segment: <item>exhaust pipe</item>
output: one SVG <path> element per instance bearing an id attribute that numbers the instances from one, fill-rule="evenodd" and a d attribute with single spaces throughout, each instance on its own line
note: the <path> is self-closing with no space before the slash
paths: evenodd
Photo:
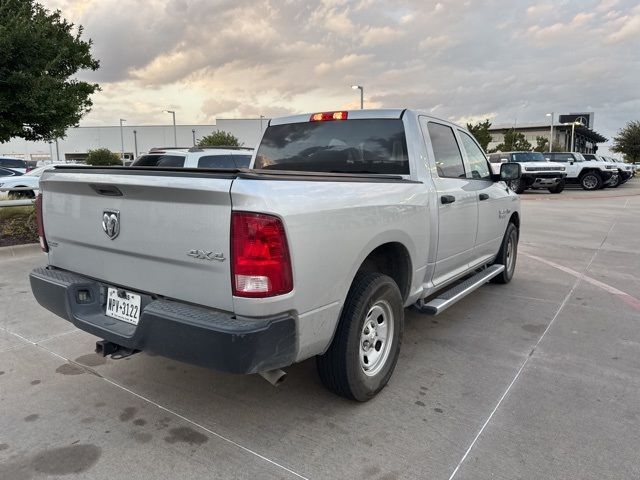
<path id="1" fill-rule="evenodd" d="M 276 387 L 283 383 L 287 376 L 286 372 L 280 369 L 269 370 L 271 371 L 262 372 L 258 372 L 258 374 L 272 385 Z"/>

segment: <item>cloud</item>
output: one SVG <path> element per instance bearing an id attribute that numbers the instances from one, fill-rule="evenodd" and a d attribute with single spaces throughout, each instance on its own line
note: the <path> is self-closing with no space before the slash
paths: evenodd
<path id="1" fill-rule="evenodd" d="M 609 137 L 626 120 L 637 118 L 638 39 L 640 35 L 640 8 L 635 0 L 596 0 L 589 2 L 515 0 L 508 5 L 492 0 L 473 2 L 466 0 L 216 0 L 43 0 L 47 8 L 60 8 L 66 18 L 85 27 L 85 37 L 92 37 L 94 54 L 102 61 L 98 72 L 78 75 L 99 82 L 104 90 L 94 96 L 94 108 L 82 124 L 115 124 L 120 117 L 136 123 L 167 123 L 162 110 L 174 105 L 179 123 L 210 122 L 217 116 L 234 117 L 287 114 L 358 106 L 359 96 L 349 86 L 355 83 L 364 85 L 367 107 L 417 107 L 451 120 L 493 119 L 496 123 L 545 121 L 544 112 L 580 111 L 590 106 L 596 113 L 596 128 Z"/>

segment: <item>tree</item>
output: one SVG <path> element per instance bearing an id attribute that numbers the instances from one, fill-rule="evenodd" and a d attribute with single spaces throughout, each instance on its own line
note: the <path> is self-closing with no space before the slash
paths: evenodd
<path id="1" fill-rule="evenodd" d="M 242 146 L 243 144 L 239 142 L 238 138 L 232 134 L 228 132 L 220 130 L 217 130 L 206 136 L 205 136 L 198 140 L 197 145 L 201 147 L 204 146 Z"/>
<path id="2" fill-rule="evenodd" d="M 635 163 L 640 161 L 640 121 L 630 121 L 625 127 L 620 130 L 613 140 L 613 146 L 609 149 L 614 152 L 623 154 L 627 162 Z"/>
<path id="3" fill-rule="evenodd" d="M 532 151 L 532 145 L 527 141 L 523 133 L 518 132 L 514 129 L 509 129 L 504 135 L 503 143 L 499 144 L 494 151 L 500 151 L 504 152 L 511 151 Z"/>
<path id="4" fill-rule="evenodd" d="M 0 85 L 0 143 L 6 142 L 13 137 L 20 137 L 29 140 L 47 140 L 62 137 L 68 127 L 76 125 L 82 116 L 89 111 L 92 104 L 90 95 L 99 89 L 98 85 L 77 80 L 75 76 L 78 71 L 84 69 L 97 70 L 100 63 L 91 56 L 91 40 L 86 41 L 80 40 L 83 30 L 80 25 L 74 33 L 74 25 L 66 21 L 58 10 L 51 13 L 33 0 L 1 0 L 0 5 Z"/>
<path id="5" fill-rule="evenodd" d="M 119 154 L 112 152 L 106 148 L 98 148 L 100 149 L 90 150 L 86 161 L 87 165 L 98 166 L 122 165 Z"/>
<path id="6" fill-rule="evenodd" d="M 542 153 L 550 151 L 549 150 L 549 141 L 547 137 L 541 136 L 536 136 L 536 140 L 537 144 L 535 148 L 534 147 L 534 151 Z"/>
<path id="7" fill-rule="evenodd" d="M 482 149 L 486 151 L 489 143 L 493 140 L 489 130 L 491 123 L 488 118 L 483 122 L 479 122 L 474 125 L 467 123 L 467 128 L 472 135 L 473 135 L 480 145 Z"/>

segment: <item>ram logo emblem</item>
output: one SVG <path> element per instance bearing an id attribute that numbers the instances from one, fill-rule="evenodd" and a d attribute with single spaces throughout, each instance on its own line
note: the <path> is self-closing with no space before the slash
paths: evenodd
<path id="1" fill-rule="evenodd" d="M 119 235 L 120 229 L 120 212 L 116 210 L 103 210 L 102 225 L 103 230 L 108 237 L 113 240 Z"/>

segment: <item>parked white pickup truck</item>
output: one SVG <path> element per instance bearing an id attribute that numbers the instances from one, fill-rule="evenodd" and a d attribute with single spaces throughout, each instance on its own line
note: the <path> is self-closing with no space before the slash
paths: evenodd
<path id="1" fill-rule="evenodd" d="M 490 153 L 489 159 L 494 173 L 498 173 L 500 164 L 508 162 L 515 162 L 521 164 L 522 172 L 521 178 L 511 183 L 511 186 L 516 193 L 520 194 L 529 188 L 546 188 L 551 193 L 561 193 L 565 187 L 566 168 L 563 164 L 551 162 L 545 159 L 542 153 L 529 151 L 515 151 L 509 152 Z"/>
<path id="2" fill-rule="evenodd" d="M 618 181 L 618 172 L 616 166 L 606 162 L 600 161 L 586 161 L 585 157 L 580 153 L 574 152 L 550 152 L 543 154 L 548 161 L 563 163 L 567 169 L 567 175 L 564 181 L 569 184 L 578 184 L 585 190 L 597 190 L 612 185 L 616 185 Z"/>
<path id="3" fill-rule="evenodd" d="M 37 206 L 41 245 L 48 254 L 48 266 L 35 269 L 30 276 L 33 293 L 41 305 L 104 340 L 97 343 L 97 351 L 121 357 L 142 349 L 186 362 L 235 373 L 259 373 L 276 384 L 283 376 L 282 368 L 314 356 L 323 383 L 337 394 L 363 402 L 385 387 L 396 365 L 403 333 L 404 308 L 413 305 L 424 313 L 437 314 L 488 281 L 510 282 L 515 269 L 520 222 L 519 197 L 504 184 L 520 177 L 519 164 L 502 164 L 500 174 L 493 174 L 483 151 L 464 128 L 413 110 L 357 110 L 293 116 L 270 121 L 248 170 L 129 167 L 59 167 L 43 174 Z"/>

